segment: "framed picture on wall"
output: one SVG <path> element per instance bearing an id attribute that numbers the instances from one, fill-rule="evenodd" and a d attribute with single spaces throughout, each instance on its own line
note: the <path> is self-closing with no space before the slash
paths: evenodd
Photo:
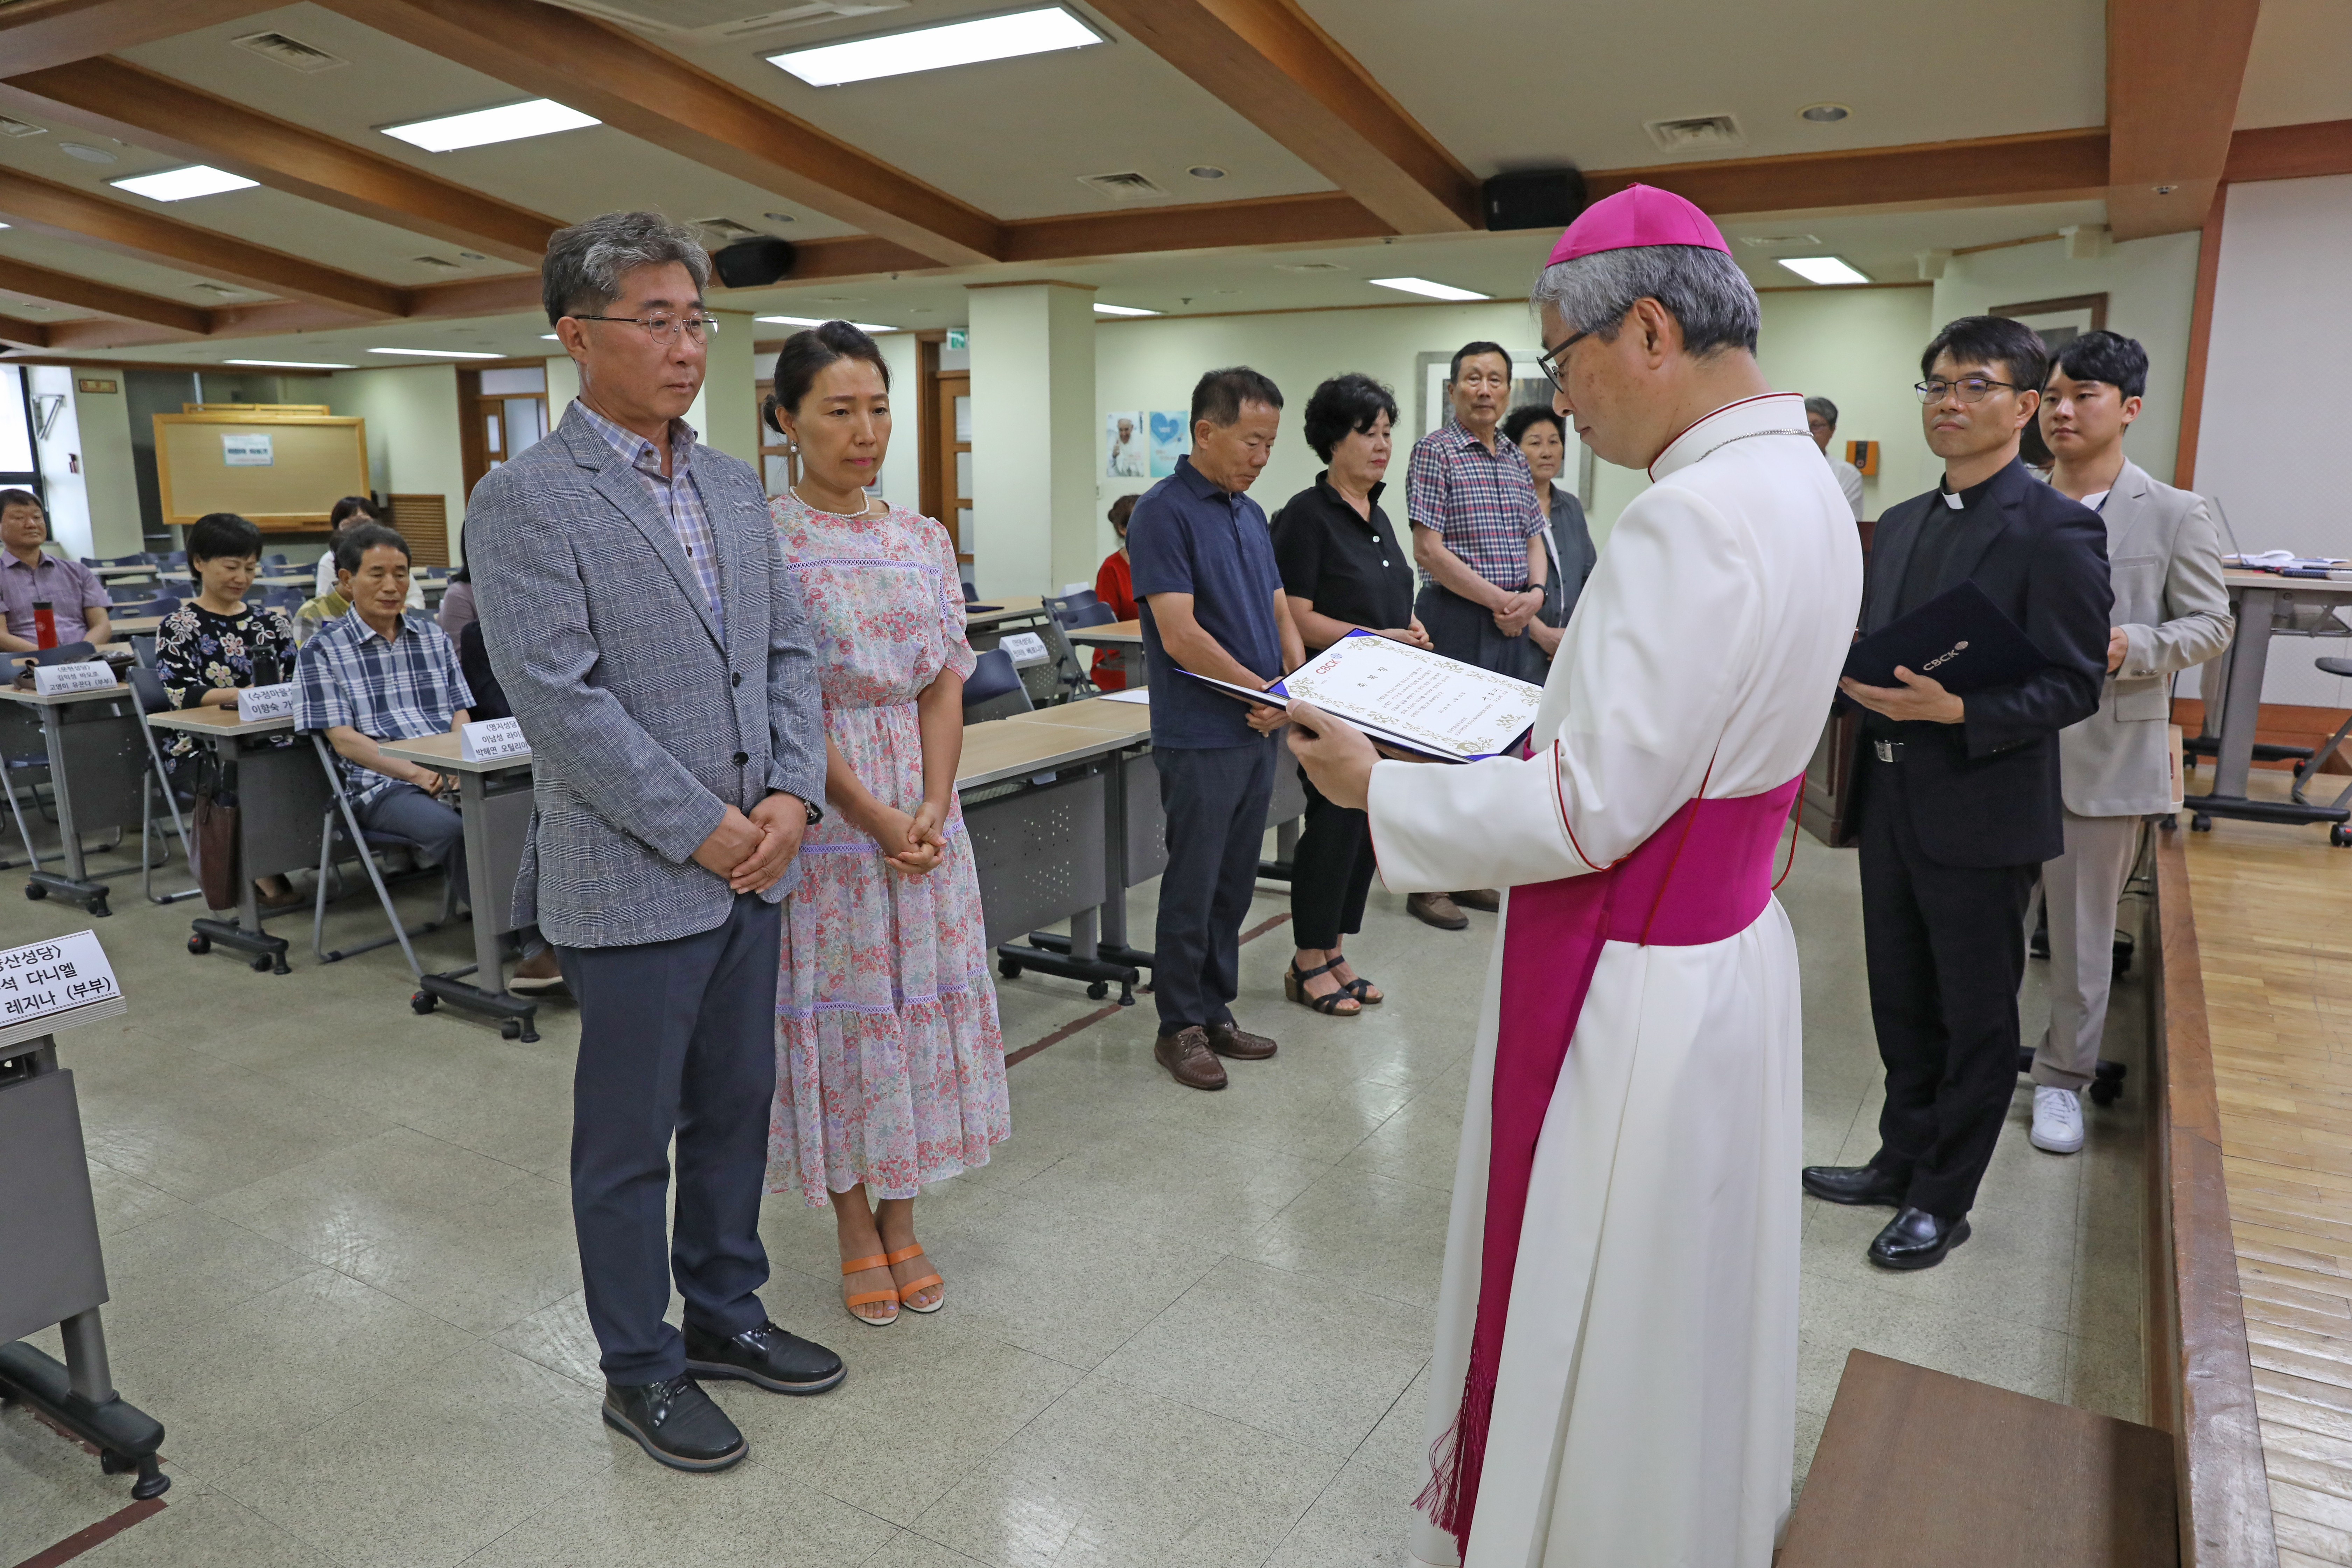
<path id="1" fill-rule="evenodd" d="M 1424 436 L 1443 424 L 1450 414 L 1450 402 L 1445 390 L 1454 351 L 1426 352 L 1417 354 L 1416 425 L 1412 439 Z M 1549 404 L 1553 388 L 1532 355 L 1513 352 L 1513 384 L 1510 407 L 1528 403 Z M 1400 440 L 1401 447 L 1410 445 L 1410 440 Z"/>
<path id="2" fill-rule="evenodd" d="M 2105 328 L 2108 295 L 2101 293 L 1994 306 L 1988 312 L 1996 317 L 2015 320 L 2035 331 L 2053 355 L 2074 338 L 2086 331 Z"/>
<path id="3" fill-rule="evenodd" d="M 1149 463 L 1150 478 L 1165 478 L 1174 474 L 1177 458 L 1190 452 L 1189 410 L 1154 410 L 1148 414 L 1150 445 Z"/>

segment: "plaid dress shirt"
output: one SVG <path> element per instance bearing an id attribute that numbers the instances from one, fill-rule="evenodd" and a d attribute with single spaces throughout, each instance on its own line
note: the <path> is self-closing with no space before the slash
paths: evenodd
<path id="1" fill-rule="evenodd" d="M 691 470 L 691 455 L 698 434 L 680 418 L 670 421 L 671 475 L 664 478 L 656 444 L 599 415 L 582 399 L 575 403 L 587 423 L 615 452 L 627 459 L 639 476 L 656 511 L 668 521 L 695 570 L 722 640 L 725 629 L 714 537 L 699 490 Z"/>
<path id="2" fill-rule="evenodd" d="M 1407 512 L 1410 523 L 1435 530 L 1447 550 L 1496 586 L 1516 590 L 1528 580 L 1526 540 L 1543 530 L 1547 517 L 1536 496 L 1528 466 L 1516 447 L 1497 435 L 1492 453 L 1453 418 L 1414 444 L 1409 460 Z M 1420 576 L 1424 587 L 1435 583 L 1425 570 Z"/>
<path id="3" fill-rule="evenodd" d="M 423 612 L 404 612 L 398 639 L 388 642 L 353 610 L 329 624 L 301 647 L 297 668 L 298 697 L 296 729 L 308 732 L 344 724 L 378 742 L 410 740 L 448 733 L 456 711 L 474 703 L 452 643 Z M 395 781 L 339 755 L 336 760 L 353 805 L 363 804 L 394 786 Z"/>

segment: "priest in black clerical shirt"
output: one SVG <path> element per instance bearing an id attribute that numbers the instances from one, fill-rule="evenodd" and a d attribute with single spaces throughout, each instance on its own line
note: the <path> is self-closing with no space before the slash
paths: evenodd
<path id="1" fill-rule="evenodd" d="M 1887 1087 L 1877 1152 L 1866 1166 L 1807 1168 L 1805 1191 L 1835 1203 L 1888 1205 L 1898 1211 L 1868 1248 L 1872 1262 L 1897 1269 L 1932 1267 L 1969 1235 L 1968 1216 L 2015 1089 L 2020 1043 L 2017 996 L 2025 958 L 2021 922 L 2040 864 L 2063 852 L 2058 731 L 2095 711 L 2105 668 L 2112 597 L 2104 529 L 2096 514 L 2035 479 L 2017 458 L 2021 429 L 2034 417 L 2046 369 L 2045 349 L 2032 330 L 2008 319 L 1968 316 L 1947 325 L 1923 353 L 1920 392 L 1927 444 L 1947 465 L 1939 488 L 1887 510 L 1875 528 L 1861 630 L 1872 633 L 1964 582 L 1972 582 L 2024 631 L 2050 662 L 2021 681 L 1958 696 L 1908 669 L 1895 689 L 1841 682 L 1843 696 L 1864 710 L 1851 773 L 1859 840 L 1868 986 Z"/>

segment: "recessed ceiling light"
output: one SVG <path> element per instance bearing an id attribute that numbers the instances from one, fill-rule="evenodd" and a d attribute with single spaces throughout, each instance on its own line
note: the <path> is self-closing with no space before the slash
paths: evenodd
<path id="1" fill-rule="evenodd" d="M 357 369 L 352 364 L 311 362 L 289 362 L 253 359 L 230 359 L 224 362 L 227 365 L 257 367 L 335 371 Z"/>
<path id="2" fill-rule="evenodd" d="M 796 220 L 793 215 L 778 212 L 766 212 L 761 216 L 770 221 L 789 223 Z"/>
<path id="3" fill-rule="evenodd" d="M 1414 277 L 1400 277 L 1368 279 L 1374 285 L 1444 300 L 1465 301 L 1486 300 L 1490 297 L 1481 293 Z"/>
<path id="4" fill-rule="evenodd" d="M 382 132 L 430 152 L 444 152 L 527 138 L 601 124 L 599 120 L 550 100 L 539 100 L 382 128 Z"/>
<path id="5" fill-rule="evenodd" d="M 808 318 L 782 315 L 761 315 L 754 318 L 757 321 L 806 328 L 824 325 L 826 321 L 835 318 Z M 866 332 L 897 331 L 894 327 L 877 323 L 851 321 L 846 323 Z"/>
<path id="6" fill-rule="evenodd" d="M 110 181 L 111 186 L 163 202 L 172 202 L 257 186 L 258 182 L 201 164 Z"/>
<path id="7" fill-rule="evenodd" d="M 1227 171 L 1218 166 L 1202 164 L 1189 167 L 1187 171 L 1188 174 L 1198 179 L 1212 181 L 1223 179 L 1227 176 Z"/>
<path id="8" fill-rule="evenodd" d="M 1779 265 L 1816 284 L 1830 285 L 1848 285 L 1870 282 L 1869 277 L 1841 258 L 1834 257 L 1777 258 Z"/>
<path id="9" fill-rule="evenodd" d="M 1823 102 L 1807 106 L 1798 111 L 1799 117 L 1810 122 L 1826 124 L 1841 121 L 1850 117 L 1851 110 L 1847 105 L 1832 102 Z"/>
<path id="10" fill-rule="evenodd" d="M 104 149 L 76 142 L 62 142 L 57 144 L 59 151 L 84 162 L 105 164 L 119 162 L 118 155 Z"/>
<path id="11" fill-rule="evenodd" d="M 1159 315 L 1163 312 L 1145 309 L 1097 302 L 1093 305 L 1094 311 L 1098 314 L 1118 317 L 1147 317 Z"/>
<path id="12" fill-rule="evenodd" d="M 822 87 L 1100 44 L 1104 38 L 1073 15 L 1056 5 L 1007 15 L 957 22 L 920 29 L 785 52 L 768 57 L 769 62 L 811 85 Z"/>
<path id="13" fill-rule="evenodd" d="M 437 358 L 464 359 L 495 359 L 506 357 L 502 353 L 467 351 L 388 347 L 376 347 L 366 351 L 373 353 Z"/>
<path id="14" fill-rule="evenodd" d="M 560 335 L 556 333 L 551 332 L 540 335 L 543 341 L 560 341 Z"/>

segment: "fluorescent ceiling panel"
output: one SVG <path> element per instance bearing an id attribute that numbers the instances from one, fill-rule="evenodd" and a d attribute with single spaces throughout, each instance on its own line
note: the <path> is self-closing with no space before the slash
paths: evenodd
<path id="1" fill-rule="evenodd" d="M 827 321 L 839 318 L 807 318 L 782 315 L 762 315 L 754 317 L 756 321 L 805 328 L 820 326 Z M 866 332 L 893 331 L 899 330 L 886 324 L 853 321 L 846 323 Z"/>
<path id="2" fill-rule="evenodd" d="M 1778 258 L 1778 264 L 1813 283 L 1826 285 L 1850 285 L 1870 282 L 1869 277 L 1841 258 L 1834 257 Z"/>
<path id="3" fill-rule="evenodd" d="M 810 84 L 822 87 L 1100 44 L 1106 40 L 1074 16 L 1057 5 L 786 52 L 769 57 L 770 63 Z"/>
<path id="4" fill-rule="evenodd" d="M 1488 300 L 1490 296 L 1450 285 L 1413 277 L 1398 277 L 1369 279 L 1373 285 L 1439 300 L 1453 301 L 1472 301 Z"/>
<path id="5" fill-rule="evenodd" d="M 1093 306 L 1094 313 L 1119 317 L 1149 317 L 1162 314 L 1159 311 L 1139 308 L 1096 302 Z"/>
<path id="6" fill-rule="evenodd" d="M 171 202 L 256 186 L 257 182 L 205 165 L 195 165 L 110 181 L 113 187 L 163 202 Z"/>
<path id="7" fill-rule="evenodd" d="M 492 360 L 509 357 L 499 353 L 394 347 L 376 347 L 366 351 L 372 353 L 452 359 Z"/>
<path id="8" fill-rule="evenodd" d="M 431 152 L 444 152 L 543 135 L 601 124 L 597 119 L 550 100 L 541 99 L 505 106 L 382 128 L 383 133 Z"/>
<path id="9" fill-rule="evenodd" d="M 255 367 L 337 371 L 357 369 L 352 364 L 312 362 L 290 362 L 257 359 L 229 359 L 223 363 L 229 365 Z"/>

